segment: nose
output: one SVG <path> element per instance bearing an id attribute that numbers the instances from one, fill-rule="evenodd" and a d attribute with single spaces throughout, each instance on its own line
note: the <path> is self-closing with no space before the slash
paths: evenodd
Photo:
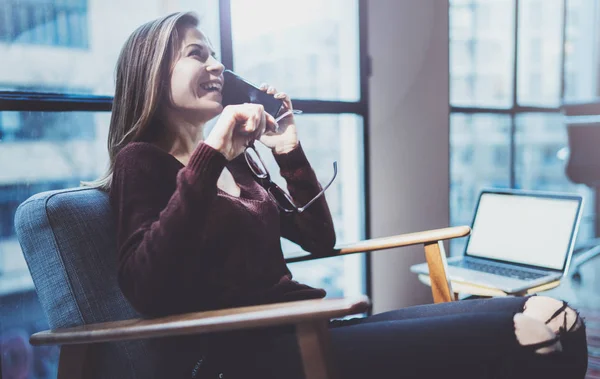
<path id="1" fill-rule="evenodd" d="M 213 57 L 211 56 L 209 59 L 208 65 L 206 67 L 207 71 L 218 76 L 222 74 L 225 68 L 223 64 L 219 61 Z"/>

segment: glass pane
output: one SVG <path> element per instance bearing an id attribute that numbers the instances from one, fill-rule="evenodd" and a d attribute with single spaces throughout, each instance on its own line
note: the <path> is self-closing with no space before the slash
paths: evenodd
<path id="1" fill-rule="evenodd" d="M 285 4 L 278 0 L 232 0 L 231 4 L 234 63 L 235 71 L 257 85 L 266 82 L 296 98 L 355 101 L 360 98 L 358 0 L 334 0 L 330 1 L 312 0 L 285 2 Z"/>
<path id="2" fill-rule="evenodd" d="M 0 314 L 0 341 L 2 378 L 56 378 L 58 347 L 31 347 L 28 342 L 29 335 L 48 328 L 44 314 L 38 302 L 31 278 L 15 234 L 14 226 L 14 215 L 19 204 L 34 194 L 45 191 L 78 186 L 80 181 L 94 179 L 105 170 L 107 160 L 106 144 L 110 113 L 56 112 L 0 112 L 0 161 L 2 165 L 0 172 L 0 302 L 2 310 Z"/>
<path id="3" fill-rule="evenodd" d="M 516 145 L 515 167 L 516 183 L 517 188 L 558 192 L 571 192 L 578 193 L 584 196 L 584 210 L 578 236 L 579 241 L 593 237 L 594 194 L 586 185 L 572 183 L 565 173 L 565 168 L 568 161 L 568 155 L 567 150 L 568 146 L 567 133 L 563 118 L 560 114 L 521 114 L 517 118 L 515 141 Z"/>
<path id="4" fill-rule="evenodd" d="M 452 114 L 450 126 L 450 176 L 451 180 L 450 193 L 450 221 L 452 226 L 465 225 L 470 225 L 479 192 L 484 188 L 508 188 L 510 184 L 510 117 L 502 115 L 478 114 L 474 115 L 458 114 Z M 450 244 L 451 255 L 461 254 L 467 239 L 453 239 Z"/>
<path id="5" fill-rule="evenodd" d="M 338 244 L 358 241 L 364 238 L 364 191 L 363 122 L 361 117 L 353 115 L 296 115 L 299 136 L 304 150 L 320 182 L 324 185 L 333 177 L 333 162 L 338 161 L 338 175 L 334 182 L 325 193 L 333 218 Z M 326 289 L 329 297 L 348 296 L 365 293 L 364 259 L 363 254 L 290 264 L 290 269 L 297 280 L 308 284 Z M 285 181 L 279 174 L 279 169 L 270 151 L 258 142 L 256 146 L 270 173 L 273 181 L 285 189 Z M 287 257 L 296 255 L 303 250 L 294 243 L 282 238 L 284 252 Z"/>
<path id="6" fill-rule="evenodd" d="M 597 52 L 598 40 L 598 25 L 597 21 L 599 4 L 597 0 L 567 0 L 567 22 L 565 52 L 565 100 L 570 101 L 588 101 L 595 98 L 598 94 L 597 86 L 598 64 Z"/>
<path id="7" fill-rule="evenodd" d="M 0 19 L 3 24 L 0 28 L 0 41 L 11 43 L 53 46 L 59 46 L 78 49 L 86 49 L 89 45 L 89 41 L 85 21 L 88 11 L 88 1 L 75 1 L 65 4 L 54 3 L 50 0 L 26 1 L 4 1 L 0 9 Z"/>
<path id="8" fill-rule="evenodd" d="M 450 0 L 450 101 L 453 106 L 467 106 L 510 107 L 512 102 L 512 88 L 514 41 L 514 0 L 475 0 L 467 1 Z"/>
<path id="9" fill-rule="evenodd" d="M 131 32 L 141 24 L 174 11 L 194 11 L 201 17 L 200 26 L 219 52 L 218 0 L 130 1 L 107 0 L 98 2 L 78 1 L 65 2 L 56 0 L 27 1 L 23 0 L 0 1 L 0 80 L 0 90 L 26 90 L 31 91 L 114 95 L 114 69 L 120 49 Z"/>
<path id="10" fill-rule="evenodd" d="M 519 5 L 518 66 L 518 104 L 523 105 L 534 105 L 554 107 L 558 106 L 560 101 L 561 71 L 561 53 L 563 14 L 563 0 L 520 0 Z"/>

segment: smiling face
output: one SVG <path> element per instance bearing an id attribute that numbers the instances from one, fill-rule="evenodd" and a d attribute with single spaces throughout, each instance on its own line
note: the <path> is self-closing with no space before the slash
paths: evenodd
<path id="1" fill-rule="evenodd" d="M 177 56 L 175 57 L 170 81 L 170 104 L 168 112 L 193 123 L 204 123 L 221 113 L 223 109 L 222 104 L 223 71 L 224 67 L 216 58 L 213 50 L 205 36 L 195 27 L 187 26 L 178 30 L 181 42 Z"/>

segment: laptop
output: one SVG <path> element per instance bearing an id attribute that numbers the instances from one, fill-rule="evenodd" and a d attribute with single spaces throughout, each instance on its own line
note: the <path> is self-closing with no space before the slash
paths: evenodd
<path id="1" fill-rule="evenodd" d="M 485 190 L 480 193 L 471 225 L 472 231 L 468 239 L 462 256 L 447 259 L 447 274 L 450 280 L 479 285 L 486 287 L 499 289 L 509 294 L 519 293 L 531 288 L 559 279 L 567 273 L 582 213 L 583 198 L 579 195 L 515 190 Z M 428 274 L 427 263 L 411 266 L 411 271 L 418 274 Z"/>

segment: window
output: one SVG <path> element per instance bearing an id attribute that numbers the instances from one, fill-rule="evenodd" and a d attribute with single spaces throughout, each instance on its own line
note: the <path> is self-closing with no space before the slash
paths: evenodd
<path id="1" fill-rule="evenodd" d="M 599 52 L 598 33 L 594 32 L 600 15 L 597 0 L 568 0 L 567 5 L 567 13 L 565 49 L 565 92 L 564 96 L 566 101 L 586 101 L 600 95 L 596 84 L 598 80 L 597 59 Z"/>
<path id="2" fill-rule="evenodd" d="M 233 60 L 230 64 L 236 72 L 257 84 L 266 82 L 300 100 L 295 103 L 295 107 L 307 113 L 322 100 L 350 104 L 360 98 L 358 0 L 340 0 L 325 2 L 314 0 L 286 4 L 286 14 L 293 14 L 294 18 L 285 17 L 279 12 L 280 2 L 276 0 L 256 0 L 250 3 L 245 0 L 231 0 L 231 8 Z M 363 150 L 363 118 L 357 107 L 350 115 L 318 114 L 298 116 L 299 137 L 320 181 L 325 183 L 333 173 L 332 164 L 335 159 L 339 162 L 339 176 L 326 194 L 333 215 L 338 243 L 351 242 L 364 238 L 363 209 L 364 159 L 358 152 Z M 363 257 L 358 255 L 319 261 L 290 264 L 290 269 L 297 278 L 312 285 L 325 287 L 331 297 L 365 292 Z M 300 247 L 283 240 L 285 254 L 302 252 Z M 271 21 L 258 24 L 253 20 L 266 18 Z M 273 160 L 271 172 L 278 171 Z"/>
<path id="3" fill-rule="evenodd" d="M 0 113 L 0 138 L 5 142 L 24 140 L 67 141 L 78 139 L 91 140 L 95 138 L 94 119 L 93 114 L 78 114 L 64 112 L 56 113 L 49 113 L 17 111 L 7 111 Z"/>
<path id="4" fill-rule="evenodd" d="M 327 191 L 326 196 L 333 218 L 338 243 L 354 242 L 365 237 L 362 222 L 364 215 L 364 188 L 364 157 L 359 153 L 363 144 L 363 119 L 355 115 L 318 114 L 320 115 L 297 115 L 298 125 L 302 125 L 301 138 L 303 148 L 316 173 L 317 177 L 322 184 L 326 182 L 333 176 L 333 161 L 339 162 L 337 179 Z M 297 280 L 327 289 L 329 297 L 339 297 L 365 293 L 363 256 L 350 256 L 313 261 L 294 263 L 290 265 L 290 269 Z M 275 181 L 282 187 L 286 182 L 278 175 L 278 167 L 272 156 L 259 144 L 257 147 Z M 290 257 L 302 252 L 302 248 L 282 238 L 284 254 Z"/>
<path id="5" fill-rule="evenodd" d="M 106 145 L 107 127 L 111 115 L 107 112 L 69 112 L 1 111 L 0 120 L 4 136 L 0 143 L 0 225 L 0 300 L 2 304 L 0 315 L 0 344 L 3 350 L 1 366 L 6 378 L 19 367 L 29 373 L 28 378 L 56 378 L 57 347 L 49 347 L 30 349 L 27 343 L 30 334 L 48 327 L 36 297 L 34 287 L 14 231 L 14 215 L 19 204 L 34 194 L 46 191 L 79 186 L 80 181 L 94 179 L 104 170 L 107 159 Z M 20 367 L 25 362 L 30 362 L 30 366 Z"/>
<path id="6" fill-rule="evenodd" d="M 5 0 L 0 6 L 0 43 L 60 46 L 76 48 L 88 48 L 88 5 L 87 0 L 76 0 L 68 2 L 57 2 L 50 0 Z"/>
<path id="7" fill-rule="evenodd" d="M 333 1 L 309 0 L 285 3 L 285 12 L 281 12 L 281 2 L 276 0 L 249 1 L 245 0 L 231 0 L 231 7 L 234 62 L 235 70 L 241 75 L 256 83 L 265 82 L 267 75 L 273 85 L 286 91 L 294 98 L 307 99 L 357 101 L 360 96 L 359 51 L 358 4 L 357 0 L 337 0 Z M 264 62 L 270 62 L 275 66 L 275 70 L 265 71 Z M 267 18 L 269 22 L 255 22 Z"/>
<path id="8" fill-rule="evenodd" d="M 466 1 L 450 0 L 450 56 L 451 110 L 450 127 L 451 225 L 469 224 L 478 194 L 484 187 L 514 188 L 571 192 L 584 194 L 586 206 L 579 234 L 580 239 L 590 238 L 593 231 L 593 197 L 588 187 L 571 183 L 565 174 L 565 147 L 567 143 L 566 129 L 558 108 L 563 101 L 590 100 L 597 96 L 597 30 L 595 25 L 600 9 L 595 0 L 494 0 L 474 0 Z M 482 2 L 491 7 L 503 4 L 493 10 L 495 21 L 505 26 L 473 31 L 470 26 L 478 22 Z M 478 61 L 461 47 L 469 43 L 486 44 L 495 47 L 481 54 Z M 466 146 L 472 146 L 474 152 L 471 160 L 462 159 Z M 463 245 L 455 243 L 451 245 L 451 254 L 460 253 Z M 477 78 L 475 86 L 471 87 L 470 75 Z M 484 51 L 481 46 L 475 50 Z"/>
<path id="9" fill-rule="evenodd" d="M 18 205 L 35 193 L 78 186 L 80 182 L 98 177 L 105 169 L 108 160 L 106 146 L 114 81 L 114 68 L 121 47 L 134 28 L 151 19 L 176 11 L 195 11 L 200 17 L 200 27 L 211 41 L 225 65 L 256 83 L 267 82 L 290 94 L 296 107 L 305 113 L 297 117 L 302 145 L 319 179 L 324 183 L 333 173 L 333 161 L 338 161 L 338 177 L 326 194 L 333 215 L 338 243 L 353 242 L 366 237 L 365 212 L 365 167 L 363 138 L 368 128 L 367 99 L 361 98 L 366 80 L 362 78 L 364 55 L 360 55 L 359 5 L 364 6 L 364 0 L 306 1 L 287 7 L 283 15 L 280 2 L 273 0 L 248 1 L 244 0 L 129 0 L 124 2 L 113 0 L 90 2 L 86 0 L 5 0 L 0 3 L 0 208 L 0 319 L 1 377 L 11 378 L 10 372 L 18 372 L 20 378 L 39 379 L 56 377 L 58 351 L 57 347 L 31 348 L 27 342 L 30 334 L 48 328 L 14 230 L 14 214 Z M 289 264 L 296 280 L 326 289 L 330 298 L 366 292 L 365 256 L 356 255 Z M 305 253 L 292 242 L 281 240 L 286 256 Z M 265 152 L 261 156 L 266 159 L 275 180 L 281 182 L 274 160 Z M 271 22 L 257 22 L 266 15 Z"/>
<path id="10" fill-rule="evenodd" d="M 511 83 L 514 49 L 514 41 L 512 36 L 504 31 L 513 29 L 514 19 L 511 10 L 514 6 L 514 0 L 497 0 L 493 1 L 479 0 L 453 2 L 450 8 L 450 69 L 452 73 L 450 93 L 451 104 L 469 106 L 504 107 L 510 104 L 512 96 Z M 461 85 L 453 79 L 455 74 L 458 78 L 470 78 Z"/>
<path id="11" fill-rule="evenodd" d="M 543 6 L 543 1 L 537 0 L 527 0 L 527 3 L 524 9 L 527 13 L 526 17 L 528 26 L 532 29 L 537 30 L 541 28 L 543 24 L 542 21 L 544 17 L 545 10 Z"/>
<path id="12" fill-rule="evenodd" d="M 66 94 L 101 95 L 112 96 L 114 92 L 114 70 L 118 55 L 125 40 L 134 29 L 146 21 L 174 11 L 188 10 L 196 12 L 200 18 L 200 27 L 212 42 L 216 49 L 220 49 L 219 31 L 218 0 L 203 0 L 194 2 L 183 0 L 166 2 L 155 0 L 144 2 L 140 0 L 130 0 L 125 3 L 115 0 L 106 0 L 93 3 L 94 7 L 87 8 L 88 2 L 83 0 L 9 0 L 9 4 L 24 6 L 40 2 L 39 8 L 67 8 L 82 1 L 86 13 L 84 18 L 88 24 L 85 31 L 86 49 L 64 49 L 66 45 L 44 44 L 21 44 L 20 39 L 0 41 L 0 90 Z M 73 35 L 81 35 L 82 32 L 65 26 L 61 32 L 70 36 L 64 40 L 74 39 Z M 68 12 L 56 11 L 56 18 L 67 17 Z M 22 32 L 30 36 L 33 32 L 32 28 Z M 57 20 L 53 19 L 49 25 L 55 25 Z M 43 36 L 49 35 L 50 31 L 44 31 Z M 5 2 L 0 2 L 1 8 Z"/>
<path id="13" fill-rule="evenodd" d="M 450 199 L 450 219 L 452 225 L 470 225 L 472 215 L 476 202 L 478 193 L 482 188 L 491 187 L 508 187 L 510 183 L 509 177 L 510 173 L 509 159 L 510 147 L 510 118 L 504 115 L 486 114 L 470 114 L 452 113 L 450 121 L 450 168 L 451 176 Z M 451 252 L 461 251 L 465 243 L 464 239 L 455 239 L 450 242 Z M 461 159 L 466 154 L 471 156 L 469 160 Z"/>
<path id="14" fill-rule="evenodd" d="M 518 80 L 517 87 L 518 105 L 524 105 L 558 107 L 560 102 L 561 80 L 561 50 L 563 23 L 563 6 L 564 0 L 546 0 L 543 6 L 539 6 L 539 1 L 529 0 L 519 0 L 518 36 L 517 69 Z M 532 18 L 538 19 L 537 26 L 527 21 Z"/>

